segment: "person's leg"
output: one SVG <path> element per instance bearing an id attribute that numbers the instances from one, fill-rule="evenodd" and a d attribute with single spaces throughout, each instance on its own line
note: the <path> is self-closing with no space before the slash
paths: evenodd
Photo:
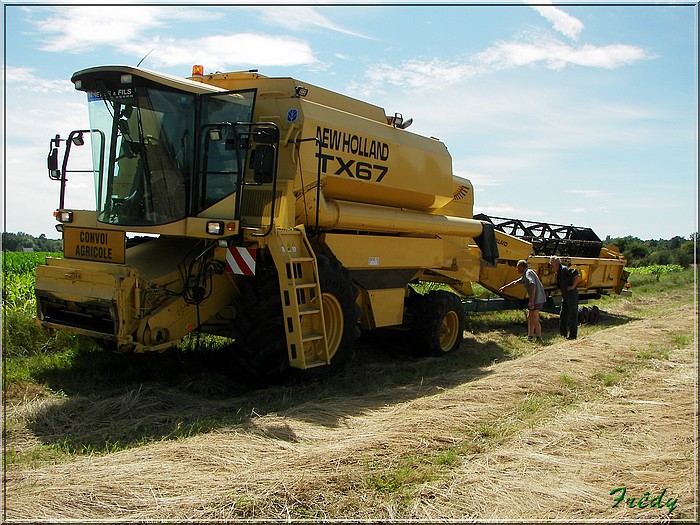
<path id="1" fill-rule="evenodd" d="M 578 317 L 578 293 L 576 292 L 568 299 L 569 305 L 569 339 L 577 339 Z"/>
<path id="2" fill-rule="evenodd" d="M 561 336 L 566 337 L 568 332 L 568 315 L 569 306 L 566 298 L 562 297 L 561 308 L 560 312 L 559 325 L 559 331 Z"/>
<path id="3" fill-rule="evenodd" d="M 533 325 L 533 334 L 538 340 L 541 339 L 542 332 L 541 327 L 539 312 L 539 310 L 533 310 L 529 313 L 531 313 Z"/>

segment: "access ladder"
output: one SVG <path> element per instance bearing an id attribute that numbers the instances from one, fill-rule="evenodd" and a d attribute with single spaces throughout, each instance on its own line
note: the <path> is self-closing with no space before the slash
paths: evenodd
<path id="1" fill-rule="evenodd" d="M 317 260 L 303 228 L 297 229 L 278 229 L 274 232 L 270 241 L 270 248 L 277 270 L 279 280 L 288 354 L 290 365 L 295 368 L 306 369 L 330 364 L 330 360 L 322 306 L 322 294 L 319 281 Z"/>

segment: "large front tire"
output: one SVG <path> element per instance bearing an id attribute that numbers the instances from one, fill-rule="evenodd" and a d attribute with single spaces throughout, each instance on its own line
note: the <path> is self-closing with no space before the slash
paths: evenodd
<path id="1" fill-rule="evenodd" d="M 358 290 L 353 282 L 347 269 L 343 267 L 337 259 L 324 255 L 318 255 L 317 260 L 322 300 L 322 305 L 330 364 L 329 366 L 312 368 L 301 372 L 302 377 L 315 377 L 319 375 L 324 375 L 340 370 L 352 355 L 353 345 L 360 334 L 358 323 L 360 309 L 356 302 Z"/>
<path id="2" fill-rule="evenodd" d="M 263 385 L 279 383 L 285 379 L 290 369 L 287 350 L 278 278 L 273 266 L 261 264 L 255 277 L 244 277 L 239 280 L 241 295 L 234 305 L 238 314 L 231 327 L 231 336 L 235 340 L 231 348 L 233 361 L 238 369 L 243 372 L 248 381 Z"/>
<path id="3" fill-rule="evenodd" d="M 276 270 L 271 266 L 259 268 L 258 276 L 241 280 L 242 295 L 237 301 L 238 318 L 233 322 L 232 335 L 236 340 L 232 349 L 239 368 L 245 371 L 248 378 L 256 383 L 267 384 L 279 383 L 288 377 L 291 372 L 299 378 L 315 378 L 341 369 L 351 356 L 354 342 L 359 336 L 358 322 L 360 311 L 356 303 L 358 291 L 346 269 L 334 258 L 318 255 L 317 259 L 323 311 L 331 365 L 301 370 L 291 370 L 288 357 L 279 285 Z"/>

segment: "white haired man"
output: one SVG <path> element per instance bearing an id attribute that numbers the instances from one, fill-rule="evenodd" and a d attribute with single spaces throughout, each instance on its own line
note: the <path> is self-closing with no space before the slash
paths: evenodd
<path id="1" fill-rule="evenodd" d="M 556 282 L 562 297 L 559 326 L 559 331 L 562 336 L 572 340 L 577 338 L 578 320 L 578 307 L 579 293 L 577 288 L 580 278 L 580 274 L 578 270 L 563 265 L 559 257 L 553 255 L 550 259 L 550 264 L 556 273 L 557 277 Z"/>

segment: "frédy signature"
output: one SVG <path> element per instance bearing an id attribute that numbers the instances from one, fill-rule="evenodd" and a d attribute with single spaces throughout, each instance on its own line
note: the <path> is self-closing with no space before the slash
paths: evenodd
<path id="1" fill-rule="evenodd" d="M 659 494 L 652 499 L 650 499 L 650 492 L 645 492 L 641 497 L 637 499 L 633 497 L 626 497 L 627 491 L 626 487 L 620 487 L 613 489 L 610 493 L 610 495 L 617 495 L 612 506 L 614 508 L 624 501 L 628 507 L 632 508 L 636 507 L 640 509 L 648 507 L 656 507 L 660 509 L 667 506 L 669 515 L 676 507 L 678 498 L 673 498 L 669 497 L 664 504 L 662 501 L 667 489 L 665 489 Z"/>

